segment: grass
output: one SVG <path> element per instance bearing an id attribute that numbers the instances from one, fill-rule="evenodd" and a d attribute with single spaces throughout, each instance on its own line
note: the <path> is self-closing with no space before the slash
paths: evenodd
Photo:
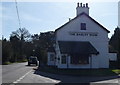
<path id="1" fill-rule="evenodd" d="M 120 74 L 120 70 L 108 69 L 61 69 L 49 67 L 44 67 L 46 68 L 41 68 L 39 69 L 40 71 L 52 73 L 57 74 L 69 75 L 80 76 L 114 76 L 118 75 L 119 72 Z"/>
<path id="2" fill-rule="evenodd" d="M 28 62 L 27 61 L 29 60 L 25 59 L 21 61 L 17 61 L 16 63 Z"/>
<path id="3" fill-rule="evenodd" d="M 20 63 L 27 62 L 27 59 L 23 59 L 25 60 L 15 62 L 11 62 L 7 61 L 8 62 L 3 63 L 3 65 L 7 65 L 15 63 Z"/>
<path id="4" fill-rule="evenodd" d="M 9 62 L 5 62 L 4 65 L 7 65 L 12 64 L 12 63 L 8 61 Z"/>
<path id="5" fill-rule="evenodd" d="M 115 72 L 116 74 L 120 74 L 120 69 L 115 69 L 111 71 Z"/>

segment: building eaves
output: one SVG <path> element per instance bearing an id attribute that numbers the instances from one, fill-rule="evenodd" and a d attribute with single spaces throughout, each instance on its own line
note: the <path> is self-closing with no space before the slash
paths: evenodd
<path id="1" fill-rule="evenodd" d="M 109 33 L 111 32 L 108 30 L 103 26 L 91 17 L 85 13 L 84 12 L 78 15 L 74 18 L 72 19 L 68 22 L 63 25 L 55 30 L 55 33 L 60 29 L 68 24 L 76 19 L 82 15 L 84 15 L 88 17 L 90 19 L 97 24 L 103 29 Z"/>

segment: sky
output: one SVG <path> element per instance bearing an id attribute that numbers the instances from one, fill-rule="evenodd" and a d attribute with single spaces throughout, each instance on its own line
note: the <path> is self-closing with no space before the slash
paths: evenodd
<path id="1" fill-rule="evenodd" d="M 48 1 L 44 2 L 43 1 L 39 2 L 35 2 L 31 1 L 33 2 L 17 2 L 17 3 L 21 25 L 22 28 L 26 28 L 31 34 L 38 34 L 41 32 L 53 31 L 62 25 L 69 21 L 69 18 L 74 18 L 76 15 L 76 10 L 77 2 L 67 2 L 69 1 L 57 2 L 53 1 L 47 2 Z M 114 1 L 110 1 L 104 2 L 102 1 L 98 2 L 94 1 L 92 2 L 88 2 L 89 8 L 90 6 L 89 15 L 93 18 L 110 31 L 109 35 L 109 39 L 114 32 L 114 30 L 118 25 L 118 1 L 116 0 L 117 1 L 112 0 Z M 9 2 L 7 1 L 0 3 L 0 20 L 2 20 L 2 22 L 0 24 L 2 24 L 2 30 L 1 28 L 0 33 L 1 37 L 2 35 L 6 38 L 9 39 L 10 35 L 13 31 L 15 31 L 20 28 L 17 15 L 16 9 L 16 5 L 14 1 Z M 88 3 L 83 0 L 82 1 L 84 3 Z M 79 1 L 80 3 L 82 2 L 80 1 Z"/>
<path id="2" fill-rule="evenodd" d="M 120 0 L 118 3 L 118 25 L 120 28 Z"/>

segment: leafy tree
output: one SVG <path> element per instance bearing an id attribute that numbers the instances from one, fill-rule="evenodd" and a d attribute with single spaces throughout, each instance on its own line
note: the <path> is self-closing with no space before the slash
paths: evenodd
<path id="1" fill-rule="evenodd" d="M 52 31 L 48 31 L 50 32 L 40 33 L 40 44 L 44 45 L 42 47 L 46 49 L 49 47 L 53 46 L 53 45 L 55 42 L 55 33 Z"/>
<path id="2" fill-rule="evenodd" d="M 28 30 L 24 28 L 19 28 L 19 29 L 13 32 L 12 32 L 11 36 L 15 36 L 21 41 L 28 40 L 26 39 L 30 38 L 30 34 Z"/>
<path id="3" fill-rule="evenodd" d="M 120 69 L 120 28 L 118 26 L 116 29 L 115 27 L 114 33 L 111 38 L 109 42 L 110 46 L 114 49 L 115 49 L 118 55 L 117 57 L 118 57 L 117 61 L 118 59 L 118 66 Z"/>
<path id="4" fill-rule="evenodd" d="M 24 54 L 26 55 L 27 59 L 29 59 L 27 58 L 33 55 L 33 43 L 29 42 L 25 42 L 24 45 L 25 49 L 24 47 Z"/>
<path id="5" fill-rule="evenodd" d="M 43 32 L 38 35 L 39 34 L 36 34 L 32 35 L 32 42 L 34 46 L 33 48 L 35 51 L 34 50 L 34 55 L 37 56 L 40 61 L 46 64 L 47 62 L 47 49 L 52 46 L 53 46 L 53 43 L 55 43 L 55 33 L 52 31 L 48 31 L 50 32 Z"/>
<path id="6" fill-rule="evenodd" d="M 24 60 L 26 56 L 26 54 L 25 54 L 25 49 L 26 47 L 24 46 L 26 41 L 28 41 L 28 39 L 30 38 L 31 35 L 30 34 L 29 31 L 26 29 L 25 28 L 19 28 L 19 29 L 13 32 L 12 33 L 10 38 L 11 42 L 14 49 L 14 53 L 16 53 L 19 60 L 21 61 L 21 60 Z M 15 50 L 17 50 L 15 51 Z M 17 51 L 17 52 L 16 52 Z M 19 55 L 19 56 L 18 55 Z"/>
<path id="7" fill-rule="evenodd" d="M 40 47 L 41 51 L 41 55 L 43 60 L 41 60 L 45 63 L 47 63 L 47 49 L 52 46 L 53 46 L 53 45 L 55 42 L 55 33 L 52 31 L 48 31 L 50 32 L 40 33 L 39 41 L 40 39 L 40 45 L 41 49 Z"/>
<path id="8" fill-rule="evenodd" d="M 19 29 L 13 32 L 12 33 L 10 36 L 10 40 L 8 41 L 5 39 L 2 40 L 3 45 L 2 47 L 3 53 L 2 51 L 3 56 L 2 54 L 3 58 L 3 62 L 7 62 L 8 61 L 12 62 L 21 61 L 27 57 L 28 58 L 30 56 L 37 56 L 39 60 L 40 61 L 46 64 L 47 62 L 47 49 L 52 46 L 53 46 L 53 45 L 55 42 L 55 33 L 52 31 L 47 32 L 43 32 L 39 34 L 35 34 L 31 36 L 30 34 L 27 29 L 23 28 L 19 28 Z M 29 38 L 31 37 L 31 41 Z"/>
<path id="9" fill-rule="evenodd" d="M 13 52 L 12 47 L 10 42 L 5 39 L 3 39 L 2 42 L 2 63 L 4 64 L 6 62 L 10 61 L 13 55 Z"/>
<path id="10" fill-rule="evenodd" d="M 13 52 L 13 58 L 10 60 L 12 61 L 16 62 L 14 61 L 19 61 L 18 55 L 19 57 L 20 53 L 20 48 L 19 50 L 20 46 L 20 42 L 19 38 L 16 37 L 18 36 L 10 36 L 10 41 L 12 46 Z"/>

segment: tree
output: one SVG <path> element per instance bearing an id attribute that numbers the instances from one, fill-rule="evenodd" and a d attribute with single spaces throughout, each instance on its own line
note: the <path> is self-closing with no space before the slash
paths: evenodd
<path id="1" fill-rule="evenodd" d="M 24 28 L 19 28 L 19 29 L 13 32 L 12 32 L 11 36 L 15 36 L 21 40 L 21 41 L 28 40 L 26 39 L 30 38 L 30 34 L 28 30 Z"/>
<path id="2" fill-rule="evenodd" d="M 12 31 L 11 37 L 13 41 L 12 43 L 14 43 L 15 40 L 16 41 L 18 42 L 16 43 L 19 49 L 19 56 L 18 56 L 20 60 L 20 61 L 24 59 L 25 59 L 26 54 L 24 53 L 25 49 L 25 45 L 24 47 L 26 40 L 27 42 L 30 37 L 31 36 L 28 30 L 24 28 L 19 28 L 19 29 L 13 32 Z M 15 46 L 14 46 L 12 47 L 17 47 Z M 12 44 L 14 45 L 16 44 Z"/>
<path id="3" fill-rule="evenodd" d="M 26 56 L 28 60 L 28 56 L 29 57 L 33 55 L 33 47 L 34 47 L 32 42 L 25 42 L 24 45 L 25 49 L 24 47 L 24 53 Z"/>
<path id="4" fill-rule="evenodd" d="M 40 38 L 39 36 L 40 42 L 41 46 L 42 44 L 43 50 L 44 48 L 47 49 L 49 47 L 53 46 L 53 45 L 55 42 L 55 33 L 52 31 L 48 31 L 50 32 L 40 33 Z"/>
<path id="5" fill-rule="evenodd" d="M 10 41 L 8 41 L 5 39 L 2 40 L 3 46 L 2 45 L 3 53 L 2 51 L 3 56 L 2 54 L 3 58 L 3 62 L 9 61 L 12 62 L 20 61 L 24 60 L 24 58 L 31 56 L 37 56 L 39 60 L 40 61 L 41 61 L 46 64 L 47 60 L 47 50 L 50 46 L 51 48 L 55 42 L 55 33 L 52 31 L 47 32 L 43 32 L 39 34 L 35 34 L 31 36 L 27 29 L 23 28 L 21 29 L 20 27 L 19 29 L 11 33 L 10 37 Z M 31 40 L 28 39 L 31 37 Z"/>
<path id="6" fill-rule="evenodd" d="M 49 47 L 52 47 L 55 42 L 55 33 L 53 31 L 49 31 L 49 32 L 40 33 L 40 34 L 39 38 L 40 42 L 41 56 L 42 60 L 46 65 L 47 62 L 47 51 Z"/>
<path id="7" fill-rule="evenodd" d="M 110 39 L 109 43 L 112 48 L 115 49 L 118 55 L 117 56 L 118 60 L 117 58 L 118 62 L 118 66 L 120 69 L 120 28 L 118 26 L 116 29 L 115 27 L 114 33 Z"/>
<path id="8" fill-rule="evenodd" d="M 11 59 L 13 55 L 13 52 L 12 47 L 10 42 L 5 39 L 3 39 L 2 42 L 2 61 L 3 65 L 5 62 L 9 62 Z"/>
<path id="9" fill-rule="evenodd" d="M 110 40 L 109 44 L 116 50 L 118 51 L 119 50 L 119 46 L 120 42 L 119 44 L 120 36 L 120 28 L 118 26 L 116 29 L 115 27 L 114 33 L 110 39 Z"/>
<path id="10" fill-rule="evenodd" d="M 20 54 L 20 48 L 19 50 L 20 46 L 20 42 L 19 38 L 16 37 L 18 36 L 10 36 L 10 42 L 12 46 L 13 52 L 13 58 L 10 60 L 15 62 L 18 61 L 19 61 L 19 57 L 18 57 Z"/>
<path id="11" fill-rule="evenodd" d="M 38 35 L 39 34 L 36 34 L 32 35 L 33 51 L 34 50 L 35 50 L 34 53 L 35 57 L 36 55 L 40 61 L 46 64 L 47 60 L 47 49 L 52 46 L 53 46 L 53 43 L 55 43 L 55 33 L 52 31 L 48 31 L 50 32 L 43 32 Z"/>

